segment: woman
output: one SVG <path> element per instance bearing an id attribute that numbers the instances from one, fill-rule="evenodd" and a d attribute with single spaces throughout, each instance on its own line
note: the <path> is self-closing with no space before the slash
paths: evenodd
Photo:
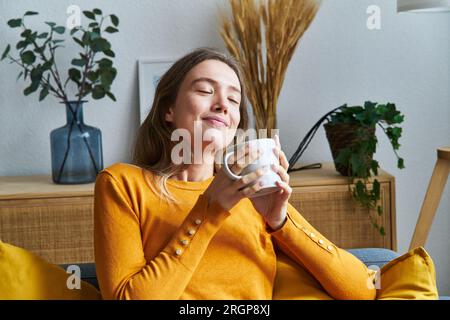
<path id="1" fill-rule="evenodd" d="M 159 81 L 151 111 L 139 130 L 134 153 L 134 165 L 116 164 L 104 170 L 97 178 L 95 190 L 95 260 L 101 293 L 105 299 L 272 299 L 277 253 L 282 251 L 317 279 L 329 295 L 336 299 L 375 299 L 375 289 L 367 285 L 373 274 L 362 262 L 347 252 L 335 246 L 312 227 L 288 201 L 291 193 L 287 171 L 288 163 L 278 143 L 274 152 L 278 155 L 280 164 L 272 167 L 281 177 L 280 191 L 267 196 L 248 198 L 260 189 L 258 180 L 264 170 L 252 172 L 235 181 L 229 179 L 220 168 L 215 171 L 213 159 L 231 143 L 238 128 L 246 129 L 247 117 L 242 80 L 237 64 L 230 58 L 212 49 L 199 49 L 178 60 Z M 192 155 L 183 154 L 184 162 L 175 165 L 173 150 L 177 143 L 170 140 L 174 131 L 189 132 L 187 144 L 192 152 L 201 150 L 201 161 L 192 161 Z M 246 148 L 239 156 L 232 157 L 231 170 L 238 175 L 244 166 L 258 157 L 257 151 Z M 208 132 L 209 138 L 196 147 L 195 134 L 198 128 Z"/>

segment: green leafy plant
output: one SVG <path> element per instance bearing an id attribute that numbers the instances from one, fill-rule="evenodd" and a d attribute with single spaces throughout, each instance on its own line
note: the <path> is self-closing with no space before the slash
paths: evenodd
<path id="1" fill-rule="evenodd" d="M 29 86 L 24 89 L 24 96 L 40 90 L 39 101 L 43 100 L 50 94 L 67 104 L 70 100 L 67 87 L 70 82 L 75 86 L 75 96 L 79 102 L 90 94 L 94 100 L 101 99 L 107 96 L 114 101 L 117 101 L 111 90 L 111 86 L 117 74 L 117 70 L 113 66 L 112 60 L 115 56 L 110 43 L 104 36 L 105 33 L 113 33 L 118 32 L 119 18 L 115 15 L 103 15 L 102 11 L 96 8 L 91 11 L 83 11 L 84 16 L 90 21 L 87 27 L 77 26 L 70 31 L 70 36 L 81 48 L 77 56 L 71 60 L 71 66 L 66 73 L 67 80 L 63 80 L 56 63 L 56 52 L 58 48 L 62 47 L 65 41 L 62 37 L 66 31 L 65 26 L 59 26 L 53 22 L 45 22 L 49 30 L 42 32 L 31 30 L 25 23 L 26 17 L 38 15 L 38 12 L 28 11 L 20 18 L 12 19 L 7 22 L 10 27 L 21 31 L 20 38 L 15 47 L 18 52 L 18 57 L 14 57 L 11 53 L 12 46 L 8 44 L 1 55 L 0 60 L 9 59 L 11 63 L 19 65 L 22 69 L 17 78 L 23 77 L 24 81 L 29 81 Z"/>
<path id="2" fill-rule="evenodd" d="M 325 119 L 329 122 L 324 124 L 329 142 L 331 146 L 336 167 L 338 171 L 349 178 L 349 189 L 354 199 L 370 212 L 376 212 L 378 216 L 382 216 L 382 208 L 379 204 L 380 196 L 380 183 L 376 178 L 372 180 L 372 175 L 378 175 L 379 163 L 373 159 L 378 141 L 375 132 L 377 124 L 387 136 L 391 144 L 397 160 L 397 168 L 404 169 L 404 159 L 399 156 L 397 152 L 400 146 L 399 142 L 402 132 L 402 128 L 398 126 L 404 121 L 404 116 L 396 108 L 394 103 L 380 104 L 368 101 L 362 106 L 347 106 L 346 104 L 336 109 Z M 377 221 L 376 216 L 370 213 L 371 223 L 381 234 L 385 236 L 385 230 Z M 345 130 L 347 134 L 341 132 Z"/>

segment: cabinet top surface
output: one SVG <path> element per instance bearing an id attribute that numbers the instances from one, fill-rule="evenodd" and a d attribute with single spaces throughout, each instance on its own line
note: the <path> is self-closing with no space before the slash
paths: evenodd
<path id="1" fill-rule="evenodd" d="M 34 176 L 22 176 L 0 177 L 0 199 L 35 198 L 51 197 L 84 196 L 89 196 L 93 195 L 95 183 L 71 185 L 65 185 L 55 184 L 52 180 L 51 176 L 45 175 L 36 175 Z"/>
<path id="2" fill-rule="evenodd" d="M 335 168 L 333 162 L 323 162 L 321 169 L 310 169 L 298 171 L 290 172 L 290 185 L 293 187 L 319 186 L 336 185 L 344 185 L 348 183 L 348 178 L 340 174 Z M 388 182 L 394 180 L 394 177 L 385 171 L 380 169 L 378 170 L 378 176 L 371 178 L 376 178 L 380 182 Z"/>
<path id="3" fill-rule="evenodd" d="M 51 176 L 43 175 L 38 175 L 34 176 L 22 176 L 0 177 L 0 200 L 5 199 L 58 197 L 93 196 L 95 183 L 72 185 L 61 185 L 53 183 Z M 321 186 L 328 185 L 338 185 L 347 184 L 347 178 L 341 175 L 336 171 L 332 162 L 330 163 L 322 163 L 322 168 L 318 169 L 312 169 L 290 172 L 290 185 L 294 187 Z M 379 170 L 379 174 L 376 178 L 381 182 L 386 182 L 391 181 L 395 178 L 383 170 Z"/>

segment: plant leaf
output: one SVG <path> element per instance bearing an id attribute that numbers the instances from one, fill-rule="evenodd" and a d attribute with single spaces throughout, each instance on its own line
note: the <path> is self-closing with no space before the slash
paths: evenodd
<path id="1" fill-rule="evenodd" d="M 109 98 L 115 102 L 117 101 L 115 97 L 112 93 L 108 91 L 107 93 L 106 91 L 106 94 Z"/>
<path id="2" fill-rule="evenodd" d="M 399 158 L 398 160 L 398 164 L 397 165 L 399 169 L 403 169 L 405 168 L 404 164 L 404 160 L 403 158 Z"/>
<path id="3" fill-rule="evenodd" d="M 36 91 L 39 87 L 39 81 L 35 81 L 37 82 L 32 82 L 32 84 L 23 91 L 25 92 L 23 92 L 25 96 L 26 96 Z"/>
<path id="4" fill-rule="evenodd" d="M 115 28 L 110 26 L 111 27 L 107 27 L 105 30 L 105 32 L 111 33 L 115 33 L 119 31 L 119 30 Z"/>
<path id="5" fill-rule="evenodd" d="M 71 64 L 77 66 L 81 67 L 85 66 L 86 63 L 84 59 L 73 59 L 71 63 L 73 63 Z"/>
<path id="6" fill-rule="evenodd" d="M 112 15 L 110 16 L 112 24 L 116 27 L 118 27 L 119 23 L 119 19 L 116 15 Z"/>
<path id="7" fill-rule="evenodd" d="M 23 15 L 26 16 L 38 15 L 38 12 L 31 11 L 28 11 Z"/>
<path id="8" fill-rule="evenodd" d="M 8 44 L 3 53 L 0 59 L 0 61 L 5 59 L 10 51 L 11 47 L 9 44 Z"/>
<path id="9" fill-rule="evenodd" d="M 65 30 L 65 27 L 61 26 L 59 26 L 54 28 L 53 27 L 54 32 L 58 33 L 59 34 L 64 34 Z"/>
<path id="10" fill-rule="evenodd" d="M 37 37 L 37 38 L 42 39 L 47 38 L 48 37 L 48 33 L 46 32 L 44 33 L 43 33 L 38 36 Z"/>
<path id="11" fill-rule="evenodd" d="M 98 52 L 110 50 L 111 46 L 109 42 L 106 39 L 102 38 L 98 38 L 94 40 L 93 39 L 91 47 L 94 52 Z"/>
<path id="12" fill-rule="evenodd" d="M 82 47 L 84 48 L 85 46 L 81 40 L 77 38 L 73 37 L 73 40 Z"/>
<path id="13" fill-rule="evenodd" d="M 104 53 L 105 55 L 111 57 L 115 57 L 115 53 L 111 50 L 105 50 Z"/>
<path id="14" fill-rule="evenodd" d="M 92 91 L 92 98 L 96 100 L 101 99 L 105 96 L 106 92 L 102 85 L 95 85 Z"/>
<path id="15" fill-rule="evenodd" d="M 383 211 L 382 207 L 381 206 L 377 206 L 377 213 L 380 217 L 382 215 Z"/>
<path id="16" fill-rule="evenodd" d="M 88 19 L 95 20 L 95 14 L 89 11 L 83 11 L 83 13 Z"/>
<path id="17" fill-rule="evenodd" d="M 373 183 L 373 190 L 374 196 L 376 200 L 380 198 L 380 184 L 378 180 L 376 178 Z"/>
<path id="18" fill-rule="evenodd" d="M 81 80 L 81 74 L 80 70 L 79 70 L 75 68 L 72 68 L 68 71 L 70 79 L 76 82 L 79 82 L 77 81 Z"/>
<path id="19" fill-rule="evenodd" d="M 94 10 L 93 8 L 93 13 L 97 15 L 102 15 L 102 11 L 100 9 L 96 8 Z"/>
<path id="20" fill-rule="evenodd" d="M 94 39 L 100 38 L 100 34 L 96 32 L 89 32 L 89 36 L 91 41 L 96 40 Z"/>
<path id="21" fill-rule="evenodd" d="M 35 54 L 31 51 L 26 51 L 20 55 L 21 59 L 24 64 L 28 64 L 29 65 L 34 63 L 36 59 L 36 58 Z"/>
<path id="22" fill-rule="evenodd" d="M 75 27 L 71 29 L 70 34 L 72 36 L 81 29 L 79 27 Z"/>
<path id="23" fill-rule="evenodd" d="M 98 63 L 101 68 L 107 67 L 111 67 L 113 65 L 113 61 L 107 58 L 102 58 L 101 60 L 97 60 L 96 63 Z"/>
<path id="24" fill-rule="evenodd" d="M 44 86 L 40 93 L 39 97 L 39 101 L 40 101 L 44 100 L 49 93 L 49 90 L 47 86 Z"/>
<path id="25" fill-rule="evenodd" d="M 52 28 L 57 24 L 53 22 L 44 22 Z"/>
<path id="26" fill-rule="evenodd" d="M 7 24 L 12 28 L 16 28 L 21 26 L 22 24 L 22 19 L 12 19 L 7 22 Z"/>
<path id="27" fill-rule="evenodd" d="M 87 77 L 90 81 L 95 82 L 98 78 L 98 73 L 93 71 L 89 71 L 91 72 L 88 72 Z"/>
<path id="28" fill-rule="evenodd" d="M 104 70 L 101 74 L 101 82 L 103 86 L 110 86 L 114 80 L 116 76 L 116 70 L 113 68 L 112 68 Z"/>

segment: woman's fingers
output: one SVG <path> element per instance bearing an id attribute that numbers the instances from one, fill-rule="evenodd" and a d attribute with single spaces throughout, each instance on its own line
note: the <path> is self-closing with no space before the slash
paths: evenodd
<path id="1" fill-rule="evenodd" d="M 289 184 L 289 180 L 290 178 L 288 173 L 287 172 L 285 168 L 280 165 L 278 165 L 272 164 L 271 167 L 273 171 L 279 175 L 282 181 L 288 184 Z"/>
<path id="2" fill-rule="evenodd" d="M 245 187 L 239 191 L 243 197 L 248 197 L 259 191 L 262 187 L 262 182 L 260 181 L 258 181 L 254 183 L 253 184 L 246 187 Z"/>
<path id="3" fill-rule="evenodd" d="M 245 150 L 240 152 L 238 151 L 234 154 L 238 154 L 235 157 L 235 162 L 230 168 L 230 169 L 234 174 L 239 175 L 245 167 L 259 158 L 260 154 L 258 150 L 256 149 L 251 149 L 247 147 L 246 148 Z"/>
<path id="4" fill-rule="evenodd" d="M 287 170 L 289 166 L 289 163 L 286 157 L 284 152 L 281 149 L 275 148 L 273 149 L 275 154 L 278 159 L 280 164 L 283 168 Z"/>
<path id="5" fill-rule="evenodd" d="M 287 183 L 283 181 L 281 182 L 277 181 L 276 183 L 279 188 L 281 188 L 282 192 L 283 199 L 289 199 L 290 196 L 292 192 L 292 189 Z"/>
<path id="6" fill-rule="evenodd" d="M 238 148 L 228 159 L 228 165 L 232 165 L 242 158 L 243 157 L 244 157 L 249 153 L 250 149 L 248 145 L 244 145 L 244 146 Z"/>
<path id="7" fill-rule="evenodd" d="M 282 149 L 281 148 L 279 137 L 278 135 L 275 135 L 275 142 L 278 149 Z"/>
<path id="8" fill-rule="evenodd" d="M 251 184 L 257 180 L 267 172 L 267 168 L 266 167 L 262 167 L 250 173 L 245 175 L 240 179 L 234 182 L 234 187 L 240 189 L 250 184 Z"/>

